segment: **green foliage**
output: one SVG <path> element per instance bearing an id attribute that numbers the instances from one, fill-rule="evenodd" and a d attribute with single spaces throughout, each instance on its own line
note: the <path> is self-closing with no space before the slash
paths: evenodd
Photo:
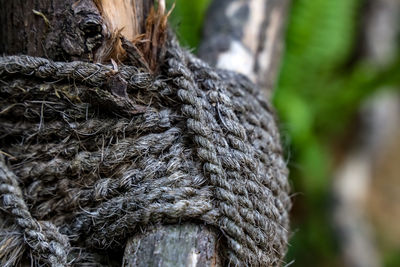
<path id="1" fill-rule="evenodd" d="M 396 249 L 398 250 L 391 250 L 387 252 L 384 256 L 384 266 L 389 267 L 396 267 L 400 266 L 400 248 Z"/>
<path id="2" fill-rule="evenodd" d="M 203 21 L 207 7 L 212 0 L 167 0 L 167 4 L 170 9 L 175 2 L 175 7 L 171 15 L 170 22 L 175 29 L 182 44 L 191 48 L 196 48 L 200 40 Z"/>
<path id="3" fill-rule="evenodd" d="M 293 239 L 294 244 L 289 250 L 288 261 L 295 259 L 295 266 L 332 266 L 337 256 L 334 239 L 327 214 L 329 188 L 331 181 L 334 142 L 348 126 L 363 100 L 376 90 L 386 85 L 398 83 L 399 61 L 381 70 L 361 59 L 351 60 L 357 45 L 359 20 L 363 0 L 298 0 L 293 2 L 286 39 L 286 50 L 274 98 L 282 123 L 291 139 L 289 150 L 296 165 L 291 170 L 295 191 L 303 193 L 295 198 L 298 205 L 302 206 L 302 213 L 295 216 L 293 225 L 294 229 L 299 228 Z"/>

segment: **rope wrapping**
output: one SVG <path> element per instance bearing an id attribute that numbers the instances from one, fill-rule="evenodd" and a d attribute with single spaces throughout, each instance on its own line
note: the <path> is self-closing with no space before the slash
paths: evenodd
<path id="1" fill-rule="evenodd" d="M 135 234 L 139 227 L 159 223 L 175 223 L 186 220 L 202 222 L 217 227 L 224 235 L 227 264 L 234 266 L 280 266 L 285 253 L 288 239 L 288 214 L 291 204 L 289 196 L 288 173 L 282 154 L 279 134 L 272 108 L 258 88 L 242 75 L 213 68 L 182 49 L 172 37 L 168 42 L 165 58 L 157 75 L 153 75 L 133 66 L 120 66 L 117 71 L 110 66 L 81 62 L 53 62 L 47 59 L 25 56 L 6 56 L 0 58 L 0 149 L 4 156 L 0 164 L 0 216 L 12 216 L 0 222 L 0 232 L 8 246 L 0 244 L 0 264 L 12 266 L 20 261 L 29 250 L 35 262 L 52 266 L 77 266 L 84 264 L 102 265 L 100 251 L 110 251 L 123 247 L 127 238 Z M 10 248 L 25 245 L 20 253 L 13 253 Z M 23 235 L 15 235 L 15 230 Z"/>

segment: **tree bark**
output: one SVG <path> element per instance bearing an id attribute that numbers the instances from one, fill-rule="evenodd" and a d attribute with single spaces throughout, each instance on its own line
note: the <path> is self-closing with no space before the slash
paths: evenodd
<path id="1" fill-rule="evenodd" d="M 0 23 L 1 27 L 0 36 L 0 51 L 4 54 L 24 54 L 49 58 L 56 60 L 90 60 L 93 56 L 95 49 L 100 46 L 104 37 L 102 34 L 102 18 L 96 6 L 92 1 L 54 0 L 49 1 L 31 0 L 20 0 L 14 1 L 0 0 L 0 5 L 3 7 L 0 15 Z"/>
<path id="2" fill-rule="evenodd" d="M 121 30 L 121 35 L 131 41 L 138 35 L 144 32 L 146 16 L 150 9 L 153 1 L 139 0 L 50 0 L 46 1 L 38 0 L 18 0 L 14 1 L 0 0 L 1 9 L 0 14 L 0 52 L 4 54 L 25 54 L 33 56 L 45 57 L 50 59 L 71 61 L 75 60 L 98 61 L 104 61 L 105 58 L 99 55 L 102 46 L 109 45 L 110 39 L 118 39 L 118 36 L 114 36 L 115 31 Z"/>

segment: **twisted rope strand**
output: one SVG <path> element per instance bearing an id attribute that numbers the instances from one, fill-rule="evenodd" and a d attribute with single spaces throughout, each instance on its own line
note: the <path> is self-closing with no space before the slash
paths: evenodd
<path id="1" fill-rule="evenodd" d="M 14 216 L 17 225 L 23 229 L 25 237 L 25 242 L 29 245 L 36 257 L 54 267 L 67 266 L 67 258 L 69 247 L 68 239 L 64 236 L 60 234 L 55 226 L 48 222 L 39 222 L 32 217 L 27 207 L 19 188 L 17 179 L 13 173 L 6 166 L 2 159 L 0 159 L 0 196 L 2 199 L 2 206 Z"/>
<path id="2" fill-rule="evenodd" d="M 8 168 L 3 161 L 0 165 L 0 184 L 1 206 L 13 216 L 37 262 L 44 262 L 53 266 L 66 266 L 68 262 L 98 264 L 98 249 L 105 250 L 123 246 L 123 241 L 143 226 L 156 223 L 174 223 L 184 220 L 202 221 L 219 228 L 225 237 L 227 264 L 237 266 L 279 266 L 286 251 L 288 236 L 288 212 L 290 206 L 288 174 L 282 154 L 279 133 L 272 109 L 255 86 L 241 75 L 226 71 L 216 70 L 179 47 L 175 39 L 170 36 L 165 60 L 156 78 L 132 66 L 121 66 L 117 72 L 110 66 L 80 62 L 53 62 L 46 59 L 23 56 L 0 57 L 0 74 L 3 82 L 0 86 L 0 150 L 11 155 Z M 114 95 L 112 86 L 115 76 L 124 81 L 128 88 L 126 96 Z M 6 256 L 11 253 L 0 253 L 0 264 L 11 260 Z M 0 222 L 0 234 L 7 236 L 6 228 Z"/>

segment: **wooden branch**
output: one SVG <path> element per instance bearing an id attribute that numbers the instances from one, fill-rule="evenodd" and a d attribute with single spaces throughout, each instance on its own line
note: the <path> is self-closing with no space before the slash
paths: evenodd
<path id="1" fill-rule="evenodd" d="M 279 65 L 280 56 L 282 49 L 282 44 L 284 24 L 289 0 L 251 0 L 247 1 L 235 0 L 224 0 L 222 1 L 214 1 L 210 7 L 209 12 L 204 28 L 204 39 L 199 51 L 199 55 L 210 64 L 220 68 L 234 70 L 247 76 L 270 94 L 273 87 Z"/>

